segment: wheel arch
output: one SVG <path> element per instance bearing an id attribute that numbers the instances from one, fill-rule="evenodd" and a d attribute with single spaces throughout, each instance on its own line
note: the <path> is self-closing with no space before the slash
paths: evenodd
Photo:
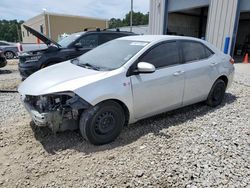
<path id="1" fill-rule="evenodd" d="M 227 88 L 228 82 L 228 77 L 226 75 L 222 75 L 216 79 L 214 83 L 218 80 L 220 79 L 224 81 L 226 85 Z"/>
<path id="2" fill-rule="evenodd" d="M 129 109 L 126 104 L 122 101 L 118 99 L 112 98 L 111 99 L 107 99 L 100 102 L 98 104 L 110 101 L 116 102 L 117 103 L 121 106 L 124 111 L 125 115 L 125 124 L 126 126 L 129 122 L 130 117 L 130 113 Z"/>

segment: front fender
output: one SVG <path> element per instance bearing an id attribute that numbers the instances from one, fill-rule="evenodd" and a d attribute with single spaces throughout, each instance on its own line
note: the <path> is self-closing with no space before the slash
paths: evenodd
<path id="1" fill-rule="evenodd" d="M 75 90 L 74 92 L 83 99 L 93 106 L 94 106 L 99 103 L 108 100 L 117 100 L 125 104 L 127 107 L 129 111 L 130 117 L 130 122 L 134 122 L 133 111 L 133 100 L 131 84 L 130 79 L 122 74 L 122 75 L 118 74 L 118 75 L 113 76 L 96 82 Z"/>

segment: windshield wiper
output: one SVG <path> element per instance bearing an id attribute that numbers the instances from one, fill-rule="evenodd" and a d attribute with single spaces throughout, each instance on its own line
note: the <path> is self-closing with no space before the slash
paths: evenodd
<path id="1" fill-rule="evenodd" d="M 85 63 L 81 64 L 83 63 L 78 63 L 78 67 L 79 66 L 87 68 L 90 68 L 94 70 L 100 70 L 100 67 L 92 65 L 88 63 Z"/>
<path id="2" fill-rule="evenodd" d="M 78 66 L 90 69 L 96 70 L 100 70 L 102 68 L 88 63 L 80 63 L 79 59 L 77 58 L 74 59 L 72 59 L 71 62 L 72 63 Z"/>

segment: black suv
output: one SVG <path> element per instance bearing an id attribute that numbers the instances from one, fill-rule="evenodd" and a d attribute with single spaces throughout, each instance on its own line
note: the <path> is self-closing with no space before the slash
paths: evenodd
<path id="1" fill-rule="evenodd" d="M 100 45 L 111 40 L 121 37 L 135 35 L 134 33 L 130 32 L 125 32 L 117 30 L 115 31 L 95 29 L 97 30 L 88 31 L 86 28 L 83 32 L 74 33 L 63 39 L 58 43 L 48 38 L 44 35 L 29 27 L 24 25 L 24 28 L 45 43 L 48 47 L 47 49 L 25 52 L 19 55 L 19 70 L 23 80 L 33 73 L 45 67 L 61 62 L 75 58 Z"/>

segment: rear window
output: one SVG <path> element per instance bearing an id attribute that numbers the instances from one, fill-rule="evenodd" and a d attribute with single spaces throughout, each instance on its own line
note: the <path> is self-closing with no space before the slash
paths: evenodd
<path id="1" fill-rule="evenodd" d="M 195 61 L 199 60 L 206 59 L 213 55 L 213 52 L 204 45 L 198 42 L 182 41 L 181 44 L 183 52 L 183 56 L 184 62 L 188 62 Z"/>

